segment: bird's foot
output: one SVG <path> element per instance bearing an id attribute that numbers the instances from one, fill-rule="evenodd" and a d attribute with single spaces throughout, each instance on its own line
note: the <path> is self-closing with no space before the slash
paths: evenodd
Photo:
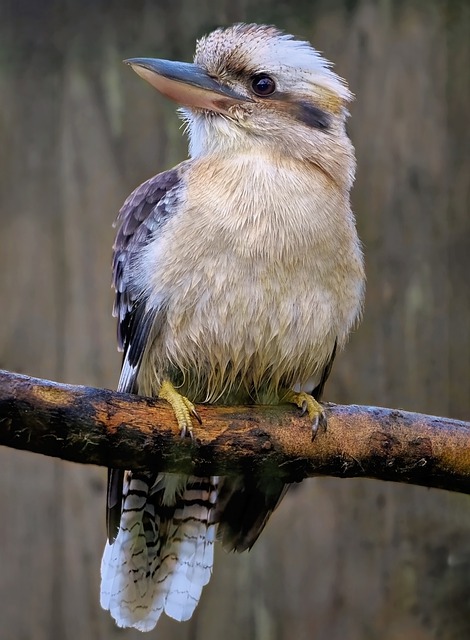
<path id="1" fill-rule="evenodd" d="M 194 417 L 201 424 L 201 419 L 195 408 L 194 404 L 189 399 L 178 392 L 169 380 L 164 380 L 160 388 L 158 396 L 168 402 L 171 406 L 173 410 L 180 429 L 180 434 L 182 438 L 188 436 L 193 440 L 192 417 Z"/>
<path id="2" fill-rule="evenodd" d="M 305 392 L 296 392 L 292 390 L 289 390 L 284 398 L 286 402 L 294 404 L 302 410 L 302 415 L 308 413 L 309 417 L 312 421 L 311 439 L 314 440 L 318 432 L 320 426 L 326 430 L 327 420 L 322 405 L 313 398 L 313 396 Z"/>

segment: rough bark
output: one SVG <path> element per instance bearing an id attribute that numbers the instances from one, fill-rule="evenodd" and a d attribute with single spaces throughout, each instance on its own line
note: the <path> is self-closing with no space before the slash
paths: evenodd
<path id="1" fill-rule="evenodd" d="M 365 477 L 409 483 L 470 493 L 470 423 L 398 410 L 354 405 L 327 405 L 328 428 L 312 442 L 308 420 L 289 406 L 199 406 L 203 425 L 195 425 L 193 437 L 182 441 L 176 428 L 172 410 L 166 402 L 96 388 L 66 385 L 8 372 L 0 372 L 0 444 L 81 463 L 133 469 L 155 467 L 165 471 L 205 474 L 228 474 L 245 473 L 277 475 L 287 482 L 296 482 L 310 476 Z"/>

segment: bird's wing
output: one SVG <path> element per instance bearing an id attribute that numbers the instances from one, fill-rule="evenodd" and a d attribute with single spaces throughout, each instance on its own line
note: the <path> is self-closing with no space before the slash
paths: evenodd
<path id="1" fill-rule="evenodd" d="M 325 385 L 329 377 L 337 351 L 337 340 L 335 340 L 334 346 L 328 361 L 323 370 L 322 373 L 319 384 L 316 386 L 312 392 L 312 396 L 319 402 L 320 402 L 322 398 Z"/>
<path id="2" fill-rule="evenodd" d="M 144 288 L 135 277 L 135 261 L 147 244 L 154 239 L 177 210 L 178 198 L 178 186 L 188 167 L 190 161 L 186 161 L 167 171 L 157 175 L 142 184 L 127 198 L 120 211 L 116 221 L 118 229 L 113 250 L 113 283 L 116 293 L 113 315 L 117 316 L 117 337 L 119 350 L 124 352 L 118 391 L 137 394 L 137 377 L 150 332 L 164 322 L 164 310 L 147 305 L 147 296 Z M 118 530 L 121 511 L 123 480 L 123 470 L 108 469 L 107 518 L 108 540 L 113 541 Z"/>
<path id="3" fill-rule="evenodd" d="M 281 479 L 269 478 L 260 479 L 250 476 L 233 476 L 221 478 L 216 506 L 211 517 L 213 521 L 218 523 L 218 536 L 226 550 L 241 552 L 251 548 L 263 530 L 272 513 L 279 504 L 291 485 L 283 483 Z M 319 382 L 311 393 L 317 401 L 321 400 L 325 384 L 331 371 L 336 352 L 336 341 L 334 347 L 327 363 L 323 369 Z"/>
<path id="4" fill-rule="evenodd" d="M 135 259 L 149 242 L 154 239 L 177 209 L 178 191 L 177 187 L 188 168 L 189 162 L 185 161 L 174 168 L 159 174 L 143 183 L 127 198 L 118 215 L 116 222 L 118 229 L 113 250 L 113 283 L 116 293 L 113 315 L 118 318 L 118 348 L 124 352 L 124 356 L 129 355 L 131 363 L 138 364 L 138 360 L 142 355 L 142 339 L 145 343 L 145 335 L 141 336 L 143 315 L 145 315 L 145 294 L 132 277 L 131 270 L 135 263 Z M 131 392 L 131 380 L 124 385 L 120 380 L 119 391 Z"/>

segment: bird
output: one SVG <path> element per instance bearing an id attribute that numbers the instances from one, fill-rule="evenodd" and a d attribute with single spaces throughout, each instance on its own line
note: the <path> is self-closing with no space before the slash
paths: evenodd
<path id="1" fill-rule="evenodd" d="M 240 23 L 213 31 L 197 41 L 193 63 L 150 58 L 134 58 L 124 61 L 163 95 L 177 103 L 189 138 L 189 158 L 141 184 L 126 200 L 118 215 L 113 257 L 114 311 L 118 324 L 118 347 L 124 352 L 118 390 L 167 400 L 172 406 L 180 436 L 190 438 L 199 419 L 195 404 L 295 404 L 305 415 L 313 438 L 327 422 L 320 400 L 337 351 L 342 349 L 362 313 L 365 283 L 363 254 L 349 197 L 356 170 L 355 152 L 345 128 L 352 92 L 330 63 L 308 42 L 269 25 Z M 214 543 L 219 539 L 226 550 L 239 552 L 251 549 L 288 487 L 276 479 L 260 481 L 253 477 L 197 477 L 152 469 L 140 471 L 109 469 L 107 511 L 108 538 L 101 565 L 101 606 L 110 612 L 118 626 L 151 631 L 163 613 L 179 621 L 189 620 L 212 573 Z"/>

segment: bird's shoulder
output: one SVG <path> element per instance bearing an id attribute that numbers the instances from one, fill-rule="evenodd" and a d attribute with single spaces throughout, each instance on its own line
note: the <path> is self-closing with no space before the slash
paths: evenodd
<path id="1" fill-rule="evenodd" d="M 116 239 L 113 247 L 115 254 L 127 249 L 133 242 L 144 241 L 150 234 L 163 225 L 165 221 L 173 212 L 174 199 L 168 196 L 181 181 L 189 168 L 191 161 L 184 161 L 173 168 L 158 174 L 149 179 L 136 188 L 126 199 L 120 210 L 114 225 L 117 229 Z"/>
<path id="2" fill-rule="evenodd" d="M 168 170 L 156 175 L 140 185 L 128 196 L 120 210 L 115 223 L 117 229 L 115 242 L 113 248 L 112 281 L 116 294 L 114 309 L 114 314 L 118 319 L 118 347 L 122 350 L 127 342 L 128 324 L 129 318 L 134 315 L 135 308 L 139 295 L 130 277 L 130 268 L 133 263 L 134 258 L 160 231 L 177 210 L 178 194 L 179 188 L 192 162 L 187 160 Z"/>

